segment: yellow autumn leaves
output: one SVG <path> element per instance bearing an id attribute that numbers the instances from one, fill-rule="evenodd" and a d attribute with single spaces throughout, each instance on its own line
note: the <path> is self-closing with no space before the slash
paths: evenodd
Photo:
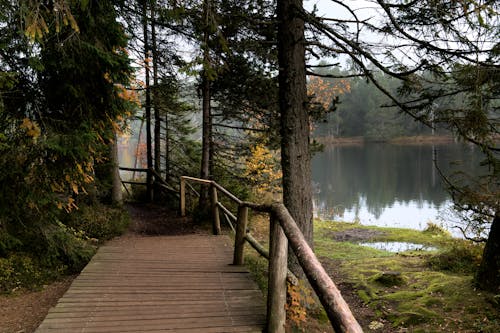
<path id="1" fill-rule="evenodd" d="M 259 144 L 252 148 L 251 149 L 251 156 L 246 161 L 246 167 L 245 176 L 254 184 L 254 188 L 257 194 L 272 193 L 277 193 L 281 191 L 281 182 L 282 174 L 279 163 L 275 154 L 262 144 Z"/>
<path id="2" fill-rule="evenodd" d="M 94 172 L 92 162 L 87 162 L 83 164 L 76 162 L 76 166 L 72 173 L 66 173 L 63 181 L 59 182 L 55 181 L 51 183 L 51 190 L 56 193 L 65 193 L 69 187 L 71 194 L 65 201 L 59 200 L 56 204 L 59 209 L 65 209 L 68 213 L 74 209 L 78 209 L 75 200 L 71 195 L 77 195 L 81 192 L 87 194 L 84 184 L 91 184 L 94 180 L 93 176 L 91 176 Z"/>
<path id="3" fill-rule="evenodd" d="M 31 120 L 28 118 L 24 118 L 21 125 L 20 124 L 20 128 L 25 130 L 27 135 L 35 140 L 41 135 L 41 130 L 39 126 L 36 122 Z"/>
<path id="4" fill-rule="evenodd" d="M 349 81 L 345 80 L 346 79 L 332 81 L 328 81 L 318 77 L 311 76 L 307 85 L 307 91 L 308 95 L 312 98 L 312 103 L 321 105 L 324 110 L 328 110 L 335 97 L 350 92 L 351 87 Z"/>
<path id="5" fill-rule="evenodd" d="M 56 34 L 60 32 L 62 26 L 70 26 L 75 32 L 79 33 L 79 27 L 74 17 L 71 13 L 70 9 L 66 1 L 62 0 L 54 1 L 51 9 L 44 5 L 43 2 L 35 0 L 30 0 L 25 3 L 24 12 L 24 22 L 25 26 L 24 31 L 25 36 L 29 38 L 33 42 L 38 39 L 42 39 L 44 34 L 49 33 L 49 25 L 47 24 L 46 17 L 53 17 Z"/>
<path id="6" fill-rule="evenodd" d="M 93 176 L 94 171 L 92 162 L 87 162 L 83 163 L 76 163 L 74 169 L 67 171 L 62 181 L 54 181 L 50 183 L 51 192 L 64 194 L 68 192 L 72 193 L 65 199 L 65 195 L 61 196 L 61 200 L 56 203 L 58 209 L 64 209 L 68 212 L 78 208 L 72 195 L 78 195 L 80 192 L 87 193 L 83 184 L 91 184 L 94 180 Z M 32 138 L 35 143 L 41 134 L 40 126 L 34 121 L 25 117 L 19 127 L 21 129 L 25 132 L 28 137 Z M 30 202 L 29 204 L 30 208 L 36 208 L 34 203 Z"/>

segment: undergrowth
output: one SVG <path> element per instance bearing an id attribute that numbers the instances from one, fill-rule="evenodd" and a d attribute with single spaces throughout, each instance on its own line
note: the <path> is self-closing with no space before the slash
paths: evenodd
<path id="1" fill-rule="evenodd" d="M 38 224 L 29 228 L 10 230 L 0 224 L 0 293 L 9 293 L 21 289 L 35 290 L 61 276 L 79 272 L 85 266 L 95 253 L 97 243 L 107 240 L 124 232 L 129 222 L 128 214 L 121 208 L 116 208 L 98 204 L 91 206 L 80 206 L 79 210 L 67 215 L 63 215 L 62 219 L 50 224 Z"/>

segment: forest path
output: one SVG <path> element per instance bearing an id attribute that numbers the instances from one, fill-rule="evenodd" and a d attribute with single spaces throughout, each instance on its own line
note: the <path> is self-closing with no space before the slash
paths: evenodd
<path id="1" fill-rule="evenodd" d="M 36 332 L 228 332 L 261 332 L 265 324 L 265 308 L 262 294 L 244 267 L 231 265 L 233 253 L 232 243 L 227 236 L 212 236 L 193 226 L 185 220 L 172 218 L 170 222 L 165 221 L 165 215 L 147 207 L 131 206 L 130 210 L 132 218 L 130 232 L 102 246 L 92 260 L 74 281 L 68 291 L 51 310 Z"/>

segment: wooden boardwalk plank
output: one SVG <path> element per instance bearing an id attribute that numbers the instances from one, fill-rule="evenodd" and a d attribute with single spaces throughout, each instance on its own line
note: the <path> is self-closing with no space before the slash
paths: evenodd
<path id="1" fill-rule="evenodd" d="M 265 325 L 265 309 L 262 295 L 244 267 L 231 266 L 232 252 L 229 240 L 223 236 L 188 235 L 190 236 L 127 237 L 113 241 L 100 248 L 98 252 L 54 308 L 49 313 L 36 332 L 40 333 L 51 332 L 191 332 L 261 332 Z"/>

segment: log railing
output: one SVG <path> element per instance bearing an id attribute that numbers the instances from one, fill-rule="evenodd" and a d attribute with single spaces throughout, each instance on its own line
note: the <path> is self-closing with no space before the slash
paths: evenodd
<path id="1" fill-rule="evenodd" d="M 179 192 L 175 189 L 165 180 L 162 177 L 157 171 L 153 169 L 139 168 L 119 167 L 119 171 L 127 171 L 150 174 L 150 175 L 154 176 L 154 186 L 158 186 L 162 190 L 168 192 L 177 196 L 179 196 Z M 140 182 L 132 180 L 133 181 L 127 181 L 121 180 L 123 186 L 129 195 L 130 195 L 128 188 L 124 185 L 128 184 L 135 185 L 141 185 L 148 186 L 147 182 Z"/>
<path id="2" fill-rule="evenodd" d="M 235 241 L 233 261 L 233 265 L 241 265 L 245 262 L 243 254 L 246 241 L 258 252 L 269 260 L 269 272 L 267 306 L 267 333 L 285 332 L 285 311 L 287 280 L 296 284 L 296 278 L 288 271 L 287 264 L 288 245 L 293 250 L 309 282 L 317 295 L 327 314 L 332 326 L 336 332 L 362 332 L 361 328 L 355 319 L 337 287 L 328 275 L 308 244 L 299 228 L 285 206 L 281 203 L 276 203 L 269 205 L 263 205 L 242 201 L 214 181 L 184 176 L 180 180 L 180 211 L 182 216 L 186 216 L 186 186 L 191 182 L 210 187 L 211 206 L 213 217 L 213 230 L 215 234 L 220 234 L 220 215 L 221 211 L 235 233 Z M 269 252 L 253 238 L 247 230 L 248 214 L 249 209 L 270 214 L 270 239 Z M 236 216 L 218 200 L 218 190 L 238 206 Z M 236 223 L 235 227 L 231 222 Z"/>

